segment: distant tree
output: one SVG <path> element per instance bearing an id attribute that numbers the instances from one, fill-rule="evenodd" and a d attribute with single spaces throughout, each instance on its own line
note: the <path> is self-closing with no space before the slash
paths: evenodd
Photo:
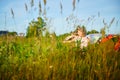
<path id="1" fill-rule="evenodd" d="M 8 32 L 8 35 L 11 36 L 16 36 L 17 34 L 17 32 L 13 32 L 15 31 L 11 32 Z"/>
<path id="2" fill-rule="evenodd" d="M 0 36 L 3 35 L 9 34 L 8 33 L 8 31 L 0 31 Z"/>
<path id="3" fill-rule="evenodd" d="M 34 20 L 30 22 L 28 27 L 27 30 L 26 37 L 36 37 L 42 35 L 42 32 L 45 28 L 44 27 L 46 24 L 42 18 L 40 17 L 38 17 L 36 22 L 35 20 L 34 22 Z"/>
<path id="4" fill-rule="evenodd" d="M 88 36 L 88 34 L 92 34 L 99 33 L 99 32 L 95 30 L 90 30 L 92 31 L 88 31 L 87 34 Z"/>

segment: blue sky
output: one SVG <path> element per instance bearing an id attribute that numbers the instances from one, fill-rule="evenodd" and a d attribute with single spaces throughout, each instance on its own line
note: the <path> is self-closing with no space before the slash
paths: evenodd
<path id="1" fill-rule="evenodd" d="M 115 16 L 115 19 L 108 32 L 108 30 L 107 29 L 107 33 L 111 33 L 120 34 L 120 4 L 119 6 L 120 0 L 80 0 L 78 4 L 77 0 L 76 1 L 76 7 L 74 11 L 73 10 L 72 1 L 74 0 L 47 0 L 46 9 L 46 16 L 48 19 L 46 22 L 49 24 L 46 26 L 50 32 L 56 32 L 57 35 L 62 34 L 68 32 L 73 31 L 77 25 L 85 25 L 87 30 L 95 29 L 99 31 L 100 31 L 100 29 L 104 27 L 103 23 L 103 19 L 108 25 Z M 32 9 L 30 6 L 30 1 L 32 0 L 0 0 L 0 30 L 2 30 L 17 31 L 18 33 L 22 32 L 26 33 L 26 30 L 30 21 L 37 18 L 39 15 L 38 8 L 38 4 L 39 0 L 34 0 L 34 5 Z M 15 17 L 15 22 L 13 19 L 11 13 L 11 8 L 13 9 Z M 62 11 L 62 15 L 60 12 L 60 2 L 62 3 L 62 7 L 63 7 Z M 44 9 L 43 0 L 40 0 L 42 5 L 42 11 L 44 11 Z M 28 8 L 28 12 L 25 11 L 25 3 L 27 4 Z M 68 18 L 68 21 L 65 19 Z M 100 14 L 100 16 L 97 15 Z M 6 15 L 6 19 L 5 17 Z M 6 21 L 6 25 L 5 23 Z"/>

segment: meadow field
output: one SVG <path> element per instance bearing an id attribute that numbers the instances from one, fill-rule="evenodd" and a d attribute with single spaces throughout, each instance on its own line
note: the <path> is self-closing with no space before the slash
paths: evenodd
<path id="1" fill-rule="evenodd" d="M 15 31 L 8 34 L 2 35 L 0 33 L 0 80 L 120 80 L 120 47 L 117 52 L 114 48 L 116 41 L 115 39 L 111 39 L 103 43 L 98 43 L 90 44 L 82 49 L 80 47 L 81 42 L 64 43 L 65 38 L 72 33 L 73 29 L 77 28 L 77 26 L 83 27 L 84 32 L 86 37 L 88 32 L 90 33 L 88 34 L 98 33 L 105 37 L 106 34 L 119 34 L 118 37 L 120 38 L 119 28 L 120 26 L 120 22 L 119 10 L 120 8 L 118 3 L 120 3 L 118 0 L 112 1 L 114 0 L 100 0 L 96 1 L 84 0 L 71 0 L 71 2 L 68 0 L 21 0 L 23 1 L 17 0 L 12 0 L 4 1 L 6 0 L 1 0 L 0 9 L 1 20 L 0 23 L 0 31 L 5 32 L 1 30 Z M 18 33 L 24 32 L 26 29 L 26 35 L 22 36 L 16 35 L 18 30 Z M 59 31 L 60 35 L 54 33 Z M 65 35 L 61 33 L 65 31 Z M 95 31 L 99 29 L 101 31 Z M 87 30 L 92 30 L 88 31 Z"/>
<path id="2" fill-rule="evenodd" d="M 47 33 L 45 36 L 28 38 L 24 37 L 14 36 L 1 36 L 0 39 L 0 80 L 119 80 L 120 78 L 120 52 L 115 51 L 114 48 L 114 42 L 111 40 L 101 44 L 91 44 L 86 48 L 80 49 L 80 47 L 79 46 L 75 46 L 75 43 L 63 43 L 63 41 L 67 35 L 63 35 L 57 36 L 55 34 L 51 34 Z"/>

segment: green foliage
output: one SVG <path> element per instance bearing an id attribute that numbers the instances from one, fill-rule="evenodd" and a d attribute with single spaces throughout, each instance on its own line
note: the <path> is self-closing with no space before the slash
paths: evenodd
<path id="1" fill-rule="evenodd" d="M 40 16 L 39 18 L 38 16 L 37 21 L 33 21 L 35 20 L 31 21 L 31 22 L 28 27 L 26 37 L 36 37 L 42 35 L 42 30 L 43 32 L 44 27 L 46 24 L 42 18 Z"/>
<path id="2" fill-rule="evenodd" d="M 83 79 L 90 80 L 107 80 L 105 79 L 112 80 L 116 80 L 120 79 L 119 75 L 120 71 L 120 56 L 119 52 L 114 51 L 114 42 L 111 40 L 105 43 L 99 44 L 92 44 L 87 47 L 88 48 L 80 49 L 79 47 L 75 46 L 75 43 L 63 43 L 63 39 L 67 34 L 59 36 L 57 36 L 53 33 L 52 35 L 48 32 L 43 36 L 31 38 L 19 37 L 9 37 L 11 36 L 5 37 L 0 37 L 0 79 L 3 80 L 54 80 L 81 80 L 85 80 Z"/>
<path id="3" fill-rule="evenodd" d="M 8 35 L 11 36 L 16 36 L 17 34 L 17 32 L 8 32 Z"/>
<path id="4" fill-rule="evenodd" d="M 92 31 L 88 31 L 87 34 L 88 36 L 88 34 L 92 34 L 99 33 L 99 32 L 95 30 L 90 30 Z"/>

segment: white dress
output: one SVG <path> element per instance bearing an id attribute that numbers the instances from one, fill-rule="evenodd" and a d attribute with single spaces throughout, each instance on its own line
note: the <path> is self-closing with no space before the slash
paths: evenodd
<path id="1" fill-rule="evenodd" d="M 91 40 L 87 37 L 84 37 L 72 35 L 70 36 L 68 36 L 65 40 L 64 42 L 66 43 L 67 42 L 74 42 L 72 41 L 76 42 L 76 46 L 80 46 L 81 49 L 88 46 L 88 44 L 90 41 Z M 81 44 L 78 43 L 79 41 L 80 43 Z"/>

